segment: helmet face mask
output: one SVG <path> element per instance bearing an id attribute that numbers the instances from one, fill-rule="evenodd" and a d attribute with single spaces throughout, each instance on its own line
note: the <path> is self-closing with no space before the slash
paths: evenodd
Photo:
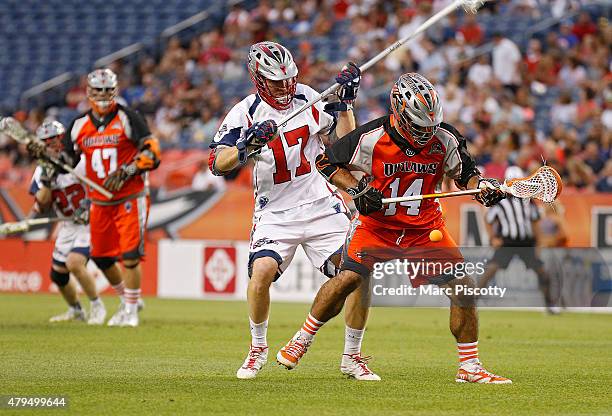
<path id="1" fill-rule="evenodd" d="M 250 49 L 248 57 L 248 68 L 250 76 L 261 98 L 272 107 L 279 110 L 283 110 L 288 109 L 295 95 L 297 83 L 297 76 L 298 72 L 297 67 L 289 51 L 281 45 L 273 42 L 261 42 L 253 45 Z"/>
<path id="2" fill-rule="evenodd" d="M 113 71 L 109 69 L 99 69 L 90 73 L 88 76 L 87 97 L 93 110 L 100 115 L 104 116 L 112 111 L 115 105 L 115 98 L 117 94 L 118 87 L 117 78 Z"/>
<path id="3" fill-rule="evenodd" d="M 409 73 L 401 76 L 392 88 L 390 96 L 391 108 L 399 131 L 408 142 L 415 147 L 422 148 L 432 139 L 444 117 L 439 97 L 432 84 L 424 77 L 415 73 Z"/>
<path id="4" fill-rule="evenodd" d="M 64 125 L 57 121 L 46 121 L 36 130 L 36 137 L 45 143 L 47 149 L 51 155 L 57 157 L 63 150 L 63 138 L 65 131 Z"/>

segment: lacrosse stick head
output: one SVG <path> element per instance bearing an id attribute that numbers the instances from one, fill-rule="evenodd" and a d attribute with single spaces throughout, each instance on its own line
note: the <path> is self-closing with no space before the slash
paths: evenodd
<path id="1" fill-rule="evenodd" d="M 27 144 L 29 141 L 28 137 L 28 133 L 21 125 L 17 120 L 12 117 L 6 117 L 1 119 L 0 120 L 0 133 L 6 134 L 12 138 L 17 142 Z"/>
<path id="2" fill-rule="evenodd" d="M 0 224 L 0 235 L 8 235 L 12 234 L 25 232 L 29 230 L 29 224 L 25 221 L 19 221 L 21 222 L 8 223 Z"/>
<path id="3" fill-rule="evenodd" d="M 486 0 L 463 0 L 462 3 L 462 8 L 463 8 L 465 12 L 472 14 L 476 14 L 479 8 L 484 4 Z"/>
<path id="4" fill-rule="evenodd" d="M 538 170 L 528 177 L 512 179 L 506 180 L 502 186 L 502 190 L 516 197 L 523 198 L 533 198 L 541 200 L 546 203 L 551 203 L 555 201 L 561 193 L 563 185 L 560 177 L 556 170 L 549 166 L 541 166 Z"/>

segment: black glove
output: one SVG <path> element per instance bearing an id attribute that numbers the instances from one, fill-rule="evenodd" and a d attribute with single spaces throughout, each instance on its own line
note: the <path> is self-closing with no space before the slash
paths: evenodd
<path id="1" fill-rule="evenodd" d="M 277 136 L 278 132 L 278 126 L 274 120 L 266 120 L 264 121 L 255 123 L 247 130 L 245 135 L 246 139 L 246 145 L 251 147 L 253 149 L 260 149 Z"/>
<path id="2" fill-rule="evenodd" d="M 74 211 L 72 219 L 75 223 L 83 225 L 87 225 L 89 222 L 90 204 L 91 206 L 90 200 L 84 197 L 80 202 L 79 207 Z"/>
<path id="3" fill-rule="evenodd" d="M 126 165 L 124 164 L 118 169 L 111 173 L 105 180 L 103 184 L 104 188 L 112 192 L 119 191 L 124 185 L 127 180 L 138 173 L 138 170 L 135 164 Z"/>
<path id="4" fill-rule="evenodd" d="M 28 152 L 33 158 L 38 159 L 43 159 L 47 155 L 46 146 L 42 141 L 38 140 L 32 140 L 27 143 L 26 148 Z"/>
<path id="5" fill-rule="evenodd" d="M 40 181 L 45 188 L 51 188 L 51 184 L 56 178 L 59 172 L 55 165 L 49 162 L 45 161 L 41 159 L 39 162 L 39 166 L 41 166 L 41 172 Z"/>
<path id="6" fill-rule="evenodd" d="M 478 184 L 478 188 L 481 189 L 481 193 L 475 196 L 476 201 L 477 201 L 486 207 L 490 207 L 498 203 L 506 197 L 506 193 L 501 190 L 499 182 L 493 178 L 481 178 Z"/>
<path id="7" fill-rule="evenodd" d="M 359 182 L 356 188 L 351 188 L 347 189 L 347 193 L 353 198 L 356 207 L 360 214 L 367 215 L 380 211 L 383 207 L 382 199 L 383 197 L 382 193 L 377 189 L 369 186 L 369 180 L 364 176 Z"/>
<path id="8" fill-rule="evenodd" d="M 361 71 L 354 63 L 350 62 L 338 74 L 335 79 L 340 86 L 336 92 L 341 102 L 351 106 L 356 99 L 359 88 Z"/>

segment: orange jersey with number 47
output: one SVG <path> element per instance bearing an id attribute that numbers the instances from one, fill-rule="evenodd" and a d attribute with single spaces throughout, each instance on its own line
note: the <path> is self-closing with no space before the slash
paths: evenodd
<path id="1" fill-rule="evenodd" d="M 385 116 L 374 120 L 358 128 L 339 140 L 326 150 L 330 163 L 365 172 L 372 179 L 371 186 L 381 191 L 384 198 L 418 195 L 440 192 L 441 182 L 444 176 L 454 179 L 459 186 L 465 187 L 470 177 L 480 174 L 467 150 L 465 140 L 453 126 L 442 122 L 433 138 L 421 149 L 413 148 L 391 125 L 391 116 Z M 365 216 L 360 216 L 360 220 L 364 225 L 369 224 L 376 227 L 399 229 L 429 229 L 439 227 L 443 221 L 438 199 L 426 199 L 424 200 L 386 204 L 381 211 Z"/>
<path id="2" fill-rule="evenodd" d="M 149 129 L 145 120 L 139 113 L 123 106 L 117 105 L 115 110 L 99 120 L 90 111 L 75 119 L 67 130 L 65 137 L 65 148 L 72 152 L 73 160 L 78 160 L 77 153 L 85 154 L 87 177 L 102 186 L 107 177 L 121 166 L 130 164 L 138 153 L 144 140 L 151 136 Z M 104 203 L 120 202 L 131 197 L 144 194 L 146 177 L 144 173 L 130 178 L 119 191 L 115 192 L 112 200 L 110 201 L 94 189 L 89 188 L 89 195 L 92 201 Z"/>

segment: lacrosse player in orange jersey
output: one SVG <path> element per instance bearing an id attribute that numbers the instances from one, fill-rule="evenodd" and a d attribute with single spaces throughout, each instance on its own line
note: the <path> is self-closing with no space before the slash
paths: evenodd
<path id="1" fill-rule="evenodd" d="M 443 116 L 439 95 L 429 81 L 419 74 L 409 73 L 401 76 L 393 87 L 390 96 L 392 113 L 363 125 L 339 140 L 317 158 L 317 169 L 329 181 L 352 195 L 359 212 L 354 217 L 345 243 L 340 274 L 327 282 L 320 288 L 304 325 L 277 355 L 277 361 L 290 369 L 295 367 L 310 345 L 321 326 L 339 313 L 347 296 L 362 285 L 366 285 L 375 263 L 396 259 L 398 250 L 407 254 L 409 248 L 442 248 L 454 263 L 463 262 L 463 257 L 445 227 L 438 201 L 434 199 L 387 204 L 383 207 L 382 198 L 429 194 L 437 191 L 444 176 L 451 177 L 460 188 L 482 189 L 475 199 L 486 206 L 492 206 L 506 196 L 495 179 L 482 178 L 466 148 L 465 139 L 451 126 L 442 122 Z M 411 281 L 413 286 L 435 284 L 451 291 L 450 328 L 457 341 L 460 364 L 456 378 L 457 382 L 508 384 L 511 380 L 491 373 L 484 369 L 478 358 L 478 329 L 477 312 L 474 298 L 467 295 L 457 295 L 456 286 L 472 288 L 476 285 L 469 279 L 461 279 L 445 274 L 420 275 Z M 428 236 L 433 228 L 442 231 L 443 238 L 434 244 Z M 358 181 L 349 171 L 360 170 L 367 175 Z M 366 251 L 372 249 L 380 256 L 375 258 Z"/>
<path id="2" fill-rule="evenodd" d="M 68 128 L 64 138 L 65 147 L 74 162 L 79 160 L 79 154 L 83 154 L 86 162 L 86 172 L 88 178 L 103 186 L 114 194 L 112 200 L 108 199 L 94 189 L 89 188 L 89 195 L 92 203 L 90 217 L 91 241 L 91 252 L 92 258 L 120 295 L 125 281 L 124 299 L 119 310 L 108 322 L 108 326 L 139 326 L 138 310 L 141 288 L 141 271 L 140 262 L 144 257 L 145 230 L 149 211 L 149 198 L 146 183 L 147 172 L 158 167 L 161 157 L 158 140 L 152 137 L 144 117 L 139 113 L 114 101 L 118 90 L 117 76 L 110 69 L 98 69 L 88 75 L 87 95 L 91 108 L 88 112 L 77 117 Z M 123 273 L 116 262 L 121 257 L 124 268 Z"/>

